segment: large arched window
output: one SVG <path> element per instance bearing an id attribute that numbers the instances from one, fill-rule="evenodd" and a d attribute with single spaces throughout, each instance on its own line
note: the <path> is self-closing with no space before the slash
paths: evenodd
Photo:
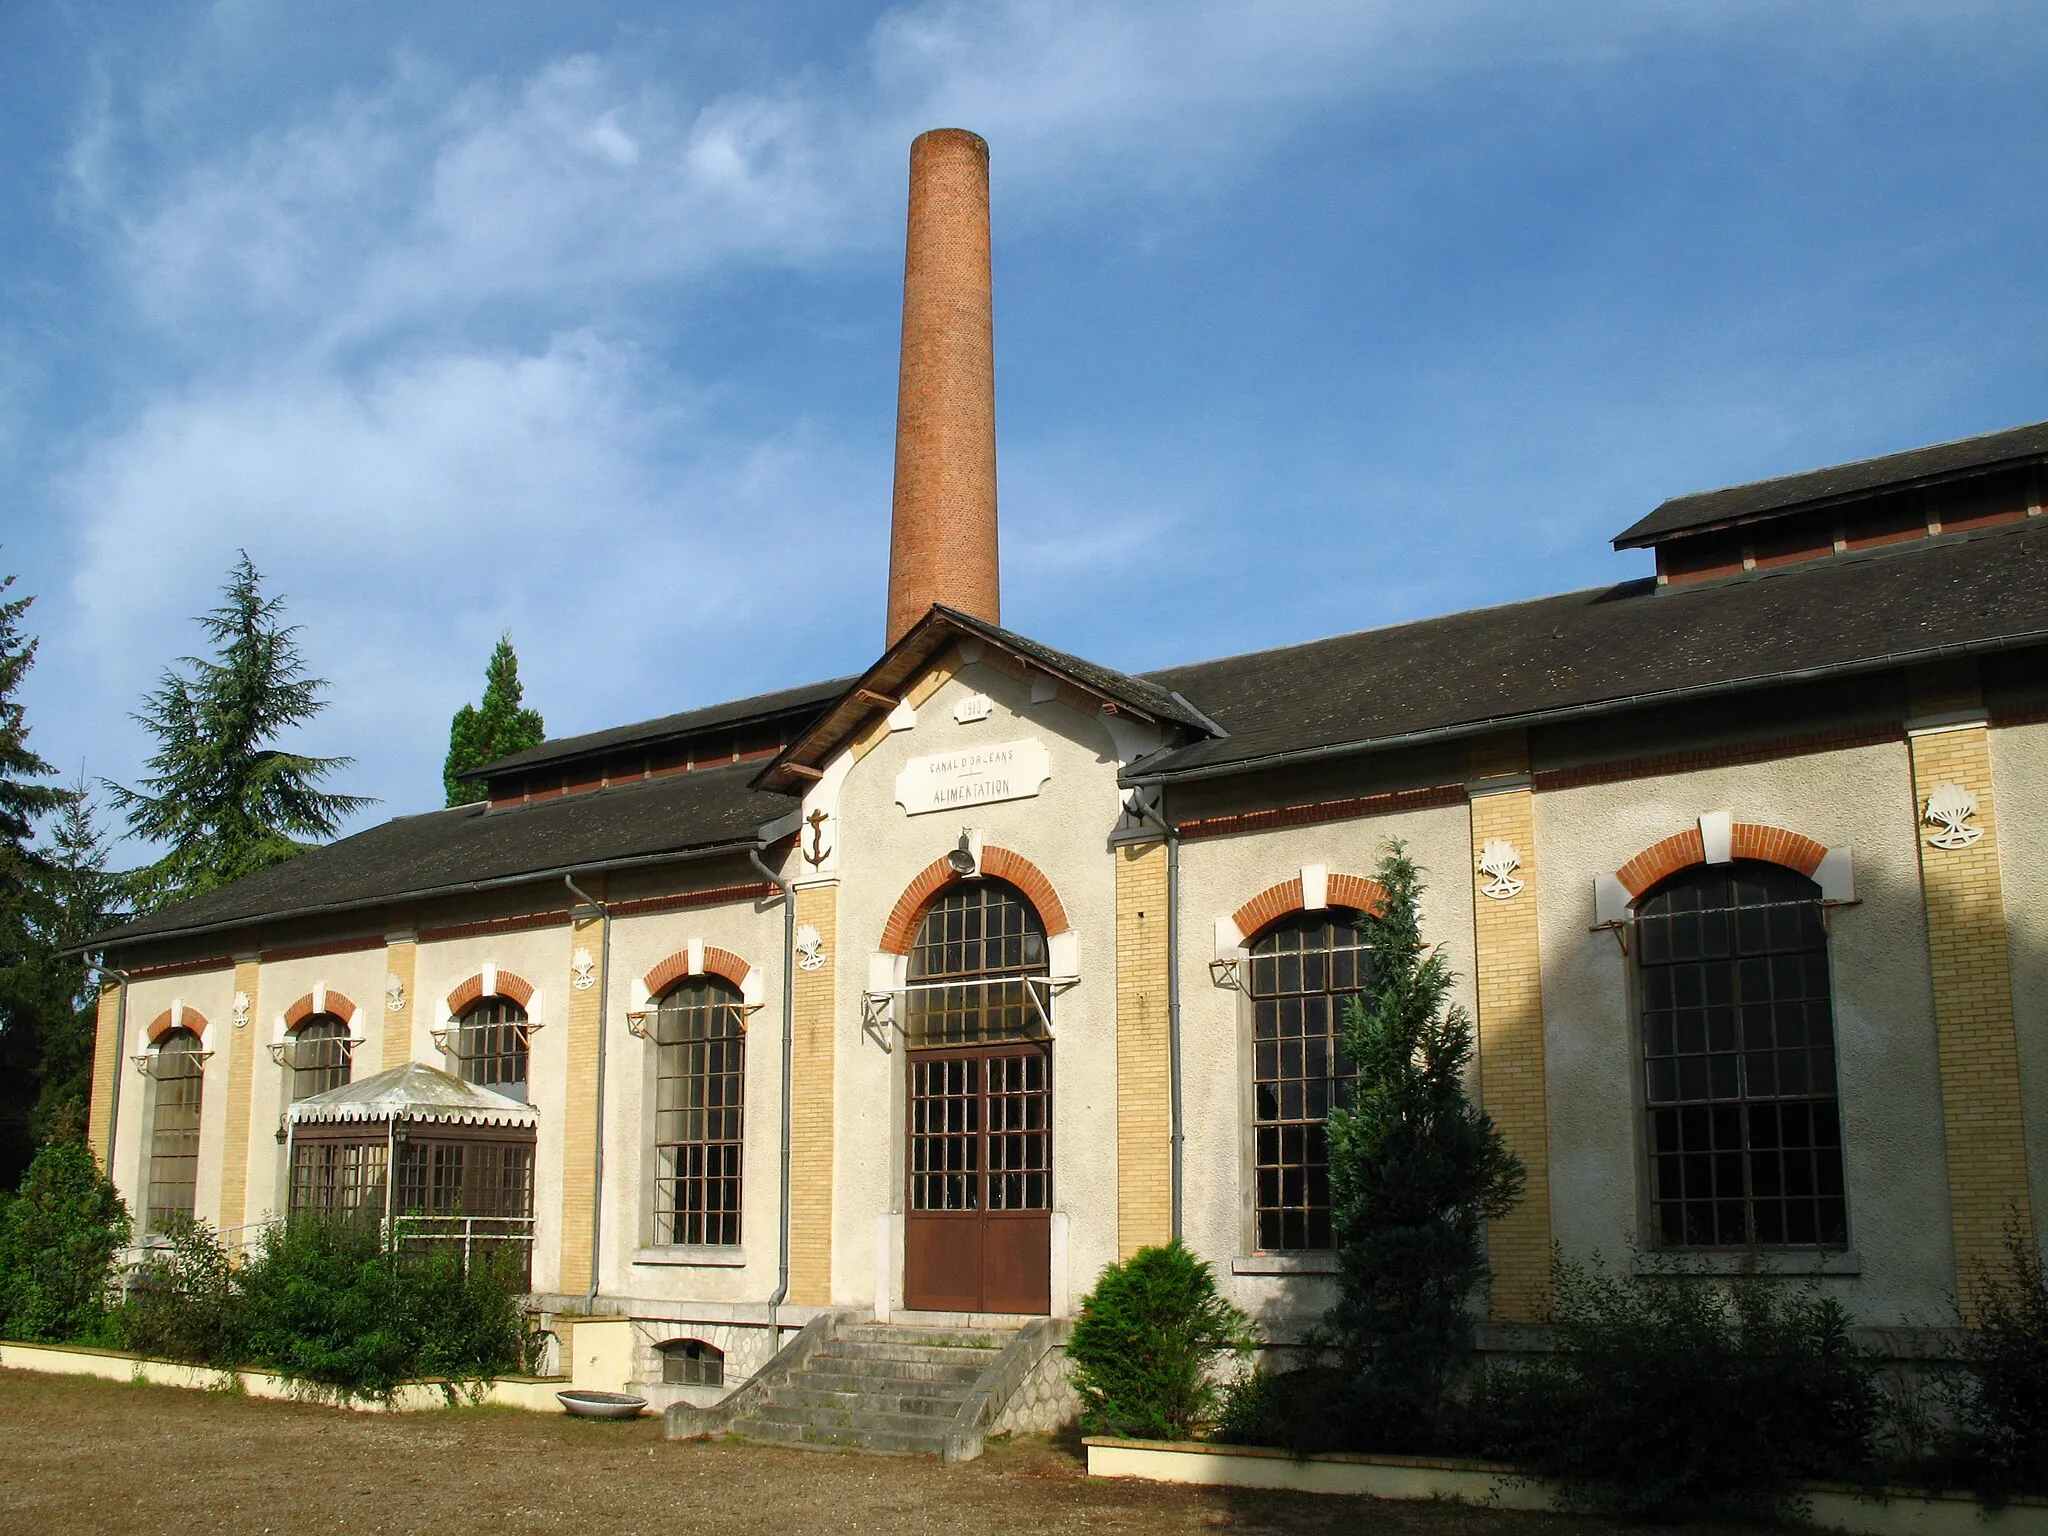
<path id="1" fill-rule="evenodd" d="M 465 1010 L 449 1038 L 450 1050 L 460 1063 L 463 1079 L 521 1101 L 525 1100 L 529 1050 L 527 1013 L 518 1003 L 502 995 L 480 999 Z"/>
<path id="2" fill-rule="evenodd" d="M 1367 984 L 1368 959 L 1353 910 L 1337 908 L 1294 914 L 1262 932 L 1250 947 L 1256 1246 L 1263 1251 L 1315 1250 L 1333 1247 L 1326 1124 L 1329 1108 L 1346 1103 L 1354 1070 L 1340 1047 L 1344 1005 Z"/>
<path id="3" fill-rule="evenodd" d="M 1017 888 L 1001 880 L 988 878 L 954 884 L 923 915 L 909 956 L 906 1031 L 912 1048 L 984 1044 L 1046 1036 L 1045 991 L 1017 978 L 1047 974 L 1048 958 L 1045 930 L 1036 909 Z"/>
<path id="4" fill-rule="evenodd" d="M 693 977 L 661 998 L 653 1029 L 657 1049 L 655 1139 L 656 1146 L 655 1241 L 658 1245 L 735 1245 L 741 1241 L 745 1030 L 742 998 L 730 985 L 715 977 Z"/>
<path id="5" fill-rule="evenodd" d="M 290 1034 L 285 1059 L 289 1074 L 289 1102 L 296 1102 L 347 1084 L 352 1076 L 348 1026 L 334 1014 L 322 1013 L 308 1016 Z"/>
<path id="6" fill-rule="evenodd" d="M 1789 868 L 1740 860 L 1732 865 L 1694 866 L 1660 883 L 1636 904 L 1651 1225 L 1654 1242 L 1663 1247 L 1840 1246 L 1847 1236 L 1827 941 L 1817 884 Z"/>
<path id="7" fill-rule="evenodd" d="M 191 1031 L 180 1026 L 159 1037 L 151 1072 L 154 1081 L 147 1202 L 147 1229 L 154 1234 L 164 1232 L 175 1217 L 191 1218 L 194 1213 L 203 1091 L 203 1054 L 200 1039 Z"/>

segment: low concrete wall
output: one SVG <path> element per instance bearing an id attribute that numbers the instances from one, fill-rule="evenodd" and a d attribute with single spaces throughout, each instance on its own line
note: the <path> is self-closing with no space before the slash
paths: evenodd
<path id="1" fill-rule="evenodd" d="M 553 1412 L 563 1411 L 554 1394 L 569 1387 L 589 1385 L 569 1378 L 497 1378 L 482 1383 L 482 1392 L 473 1396 L 466 1383 L 410 1382 L 398 1388 L 389 1403 L 379 1399 L 353 1398 L 341 1402 L 269 1373 L 255 1370 L 231 1371 L 144 1358 L 121 1352 L 73 1347 L 0 1343 L 0 1368 L 73 1375 L 198 1390 L 239 1391 L 252 1398 L 323 1402 L 364 1412 L 408 1412 L 480 1404 Z"/>
<path id="2" fill-rule="evenodd" d="M 1336 1454 L 1303 1457 L 1272 1448 L 1090 1437 L 1085 1440 L 1090 1476 L 1409 1500 L 1456 1499 L 1469 1504 L 1508 1509 L 1547 1510 L 1554 1508 L 1554 1491 L 1546 1484 L 1519 1476 L 1512 1468 L 1473 1461 Z M 1965 1494 L 1932 1494 L 1890 1489 L 1879 1499 L 1842 1486 L 1816 1486 L 1806 1492 L 1814 1525 L 1862 1536 L 2048 1536 L 2048 1499 L 2022 1497 L 1994 1510 Z"/>

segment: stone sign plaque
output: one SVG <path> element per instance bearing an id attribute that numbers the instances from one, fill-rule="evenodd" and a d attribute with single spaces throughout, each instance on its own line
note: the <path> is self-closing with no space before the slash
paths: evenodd
<path id="1" fill-rule="evenodd" d="M 1051 771 L 1048 751 L 1038 739 L 1024 739 L 907 760 L 896 780 L 896 799 L 912 816 L 1014 799 L 1035 797 Z"/>

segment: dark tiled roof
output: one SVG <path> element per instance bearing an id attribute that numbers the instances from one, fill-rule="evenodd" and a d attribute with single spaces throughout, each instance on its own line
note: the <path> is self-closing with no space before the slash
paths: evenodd
<path id="1" fill-rule="evenodd" d="M 2041 423 L 1816 470 L 1668 499 L 1612 541 L 1617 549 L 1650 546 L 1675 534 L 1707 529 L 1889 489 L 1903 489 L 2048 457 L 2048 423 Z"/>
<path id="2" fill-rule="evenodd" d="M 1117 671 L 1043 645 L 1020 634 L 940 605 L 936 609 L 960 626 L 1099 693 L 1158 719 L 1206 731 L 1208 723 L 1201 714 L 1173 696 L 1171 685 L 1163 686 L 1150 679 Z"/>
<path id="3" fill-rule="evenodd" d="M 721 730 L 783 716 L 815 716 L 856 681 L 849 676 L 703 707 L 611 729 L 551 740 L 462 774 L 464 779 L 479 779 L 499 773 L 646 745 L 712 730 Z"/>
<path id="4" fill-rule="evenodd" d="M 1380 742 L 1600 704 L 1727 686 L 1762 686 L 1789 674 L 1848 669 L 1943 648 L 1981 651 L 2020 640 L 2048 641 L 2048 518 L 1989 532 L 1929 540 L 1867 555 L 1835 556 L 1721 582 L 1659 590 L 1648 580 L 1474 611 L 1147 674 L 1150 681 L 1185 694 L 1231 733 L 1228 739 L 1200 741 L 1145 761 L 1143 775 L 1213 769 L 1307 749 Z"/>
<path id="5" fill-rule="evenodd" d="M 750 787 L 756 764 L 741 762 L 495 811 L 474 805 L 394 819 L 202 896 L 115 928 L 92 942 L 123 942 L 254 920 L 365 906 L 547 873 L 750 840 L 759 825 L 786 813 L 794 802 Z"/>

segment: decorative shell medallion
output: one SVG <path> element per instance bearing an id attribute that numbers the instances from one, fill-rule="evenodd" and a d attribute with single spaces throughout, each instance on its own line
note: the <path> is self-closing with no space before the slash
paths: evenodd
<path id="1" fill-rule="evenodd" d="M 1478 863 L 1478 871 L 1489 878 L 1481 887 L 1482 894 L 1495 900 L 1506 900 L 1520 893 L 1525 887 L 1525 882 L 1514 875 L 1520 863 L 1518 850 L 1508 841 L 1496 838 L 1487 840 L 1483 845 Z"/>

